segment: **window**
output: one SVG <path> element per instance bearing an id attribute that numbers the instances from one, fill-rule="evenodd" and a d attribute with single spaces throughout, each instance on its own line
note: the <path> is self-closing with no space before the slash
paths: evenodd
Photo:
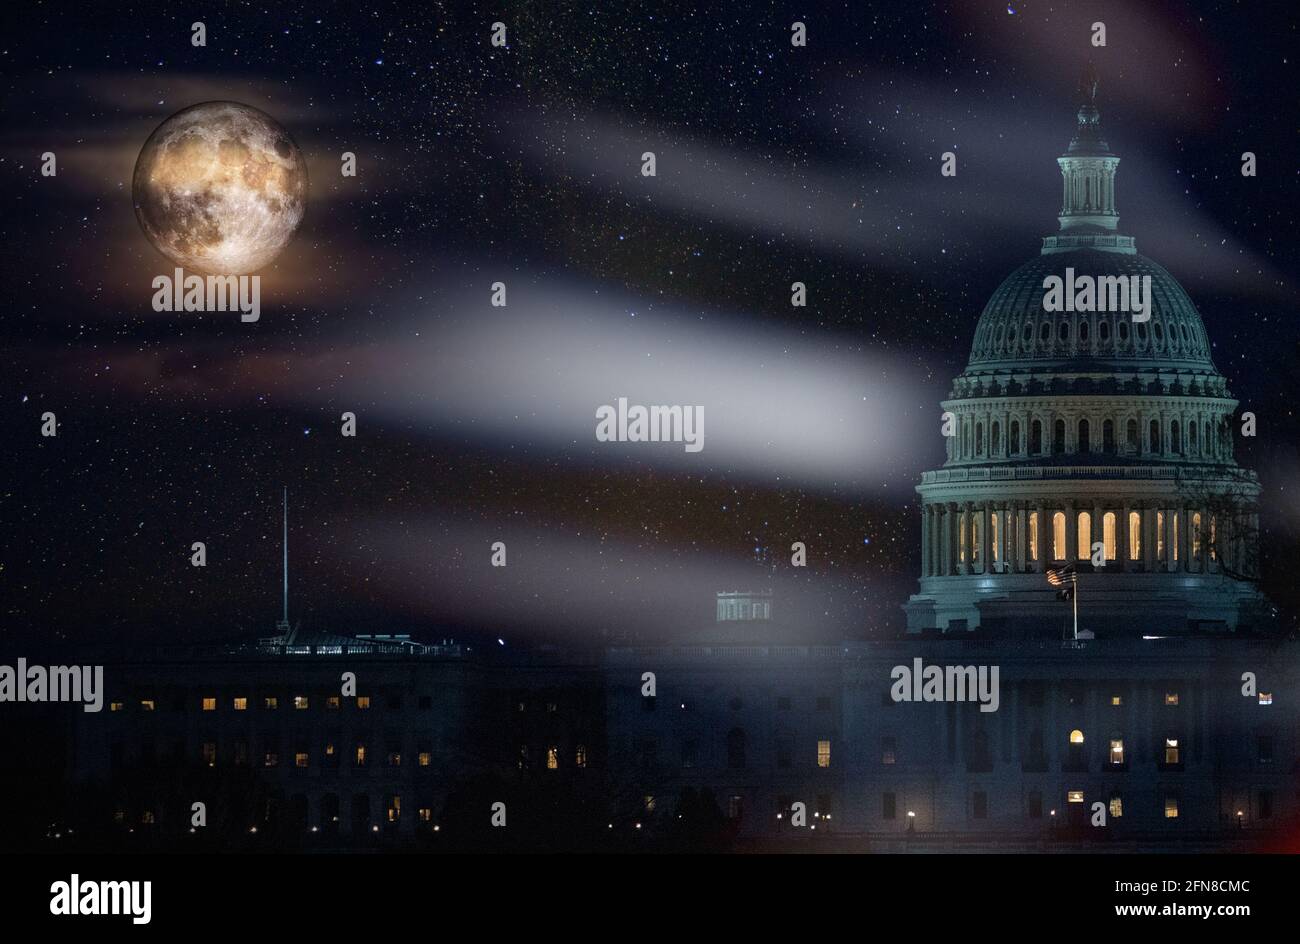
<path id="1" fill-rule="evenodd" d="M 1104 555 L 1105 560 L 1112 561 L 1117 559 L 1117 520 L 1114 512 L 1106 512 L 1103 517 L 1103 533 Z"/>
<path id="2" fill-rule="evenodd" d="M 1178 562 L 1180 554 L 1180 536 L 1181 514 L 1175 512 L 1172 518 L 1172 536 L 1173 542 L 1172 555 L 1173 561 Z"/>
<path id="3" fill-rule="evenodd" d="M 896 762 L 896 738 L 891 736 L 882 737 L 882 764 L 887 765 L 894 765 Z"/>
<path id="4" fill-rule="evenodd" d="M 354 761 L 355 766 L 359 767 L 363 767 L 367 765 L 367 747 L 365 743 L 358 743 L 355 748 Z"/>
<path id="5" fill-rule="evenodd" d="M 559 770 L 559 750 L 558 746 L 551 745 L 547 750 L 546 768 L 549 770 Z"/>
<path id="6" fill-rule="evenodd" d="M 1113 694 L 1110 698 L 1110 705 L 1114 707 L 1119 707 L 1123 705 L 1123 699 L 1121 695 L 1117 694 Z"/>
<path id="7" fill-rule="evenodd" d="M 1082 731 L 1078 729 L 1073 729 L 1069 735 L 1069 742 L 1072 744 L 1083 744 L 1085 739 Z"/>
<path id="8" fill-rule="evenodd" d="M 1265 706 L 1272 705 L 1273 701 L 1273 697 L 1271 693 L 1261 692 L 1258 695 L 1258 705 Z"/>
<path id="9" fill-rule="evenodd" d="M 1174 691 L 1165 692 L 1164 699 L 1164 704 L 1167 706 L 1178 706 L 1180 702 L 1180 697 L 1178 692 Z"/>
<path id="10" fill-rule="evenodd" d="M 417 753 L 417 764 L 421 767 L 427 767 L 431 765 L 431 761 L 432 755 L 430 750 L 422 750 Z"/>
<path id="11" fill-rule="evenodd" d="M 1039 560 L 1038 541 L 1038 514 L 1036 511 L 1029 514 L 1029 556 L 1031 560 Z"/>
<path id="12" fill-rule="evenodd" d="M 1081 790 L 1070 790 L 1067 795 L 1067 802 L 1072 803 L 1084 803 L 1084 792 Z"/>
<path id="13" fill-rule="evenodd" d="M 156 708 L 156 702 L 152 699 L 142 699 L 140 702 L 140 706 L 143 711 L 154 711 Z"/>
<path id="14" fill-rule="evenodd" d="M 743 800 L 742 796 L 733 794 L 728 797 L 727 812 L 727 818 L 735 820 L 741 818 L 743 814 Z"/>
<path id="15" fill-rule="evenodd" d="M 1201 529 L 1202 531 L 1202 516 L 1198 511 L 1192 514 L 1191 525 L 1192 552 L 1193 558 L 1199 558 L 1201 554 L 1202 548 Z"/>
<path id="16" fill-rule="evenodd" d="M 388 800 L 386 812 L 387 820 L 390 824 L 395 824 L 400 821 L 401 813 L 401 795 L 391 795 Z"/>
<path id="17" fill-rule="evenodd" d="M 356 696 L 356 708 L 362 710 L 368 710 L 371 706 L 371 700 L 369 696 Z"/>
<path id="18" fill-rule="evenodd" d="M 1130 511 L 1128 519 L 1129 534 L 1128 545 L 1128 555 L 1130 561 L 1140 560 L 1141 554 L 1141 514 L 1136 511 Z"/>
<path id="19" fill-rule="evenodd" d="M 266 696 L 263 700 L 263 707 L 267 710 L 276 710 L 278 707 L 278 699 L 274 696 Z"/>
<path id="20" fill-rule="evenodd" d="M 983 819 L 987 818 L 988 808 L 987 793 L 983 791 L 975 791 L 972 795 L 972 814 L 974 819 Z"/>
<path id="21" fill-rule="evenodd" d="M 121 701 L 110 701 L 110 712 L 115 712 L 122 711 L 124 707 L 124 703 Z"/>
<path id="22" fill-rule="evenodd" d="M 1166 559 L 1165 535 L 1165 515 L 1163 511 L 1157 511 L 1156 516 L 1156 556 L 1158 560 L 1163 561 Z"/>
<path id="23" fill-rule="evenodd" d="M 278 751 L 274 749 L 268 749 L 264 751 L 263 758 L 263 766 L 268 767 L 274 767 L 278 765 Z"/>
<path id="24" fill-rule="evenodd" d="M 1167 819 L 1176 819 L 1179 815 L 1179 805 L 1177 796 L 1167 795 L 1164 800 L 1164 817 Z"/>
<path id="25" fill-rule="evenodd" d="M 1122 737 L 1114 736 L 1110 740 L 1109 759 L 1111 766 L 1124 766 L 1125 760 L 1124 743 Z"/>
<path id="26" fill-rule="evenodd" d="M 1066 550 L 1066 521 L 1064 513 L 1059 511 L 1054 513 L 1052 517 L 1053 533 L 1053 560 L 1065 560 Z"/>
<path id="27" fill-rule="evenodd" d="M 432 813 L 431 808 L 423 807 L 418 809 L 418 818 L 420 823 L 431 823 L 432 817 Z"/>
<path id="28" fill-rule="evenodd" d="M 827 740 L 819 740 L 817 743 L 817 766 L 820 768 L 828 768 L 830 765 L 831 741 Z"/>
<path id="29" fill-rule="evenodd" d="M 215 711 L 217 707 L 217 698 L 210 696 L 202 697 L 202 711 Z"/>
<path id="30" fill-rule="evenodd" d="M 328 696 L 326 700 L 326 708 L 330 710 L 340 709 L 341 705 L 341 696 Z"/>
<path id="31" fill-rule="evenodd" d="M 248 706 L 248 698 L 240 696 L 233 699 L 233 706 L 234 710 L 239 711 L 247 710 Z"/>
<path id="32" fill-rule="evenodd" d="M 1171 766 L 1180 764 L 1181 758 L 1179 739 L 1175 737 L 1166 737 L 1164 741 L 1164 763 Z"/>
<path id="33" fill-rule="evenodd" d="M 1092 517 L 1090 512 L 1082 511 L 1077 514 L 1077 555 L 1079 560 L 1089 559 L 1091 555 L 1091 535 Z"/>
<path id="34" fill-rule="evenodd" d="M 1108 809 L 1109 815 L 1113 818 L 1118 818 L 1123 816 L 1123 805 L 1122 796 L 1115 794 L 1109 798 Z"/>
<path id="35" fill-rule="evenodd" d="M 643 798 L 643 808 L 646 813 L 654 813 L 656 809 L 657 805 L 656 797 L 652 795 L 645 795 Z"/>
<path id="36" fill-rule="evenodd" d="M 309 766 L 309 754 L 305 751 L 295 752 L 295 767 L 300 768 L 305 768 Z"/>
<path id="37" fill-rule="evenodd" d="M 882 794 L 882 818 L 888 820 L 896 819 L 897 811 L 896 794 L 892 792 L 887 792 Z"/>
<path id="38" fill-rule="evenodd" d="M 212 767 L 216 766 L 216 761 L 217 747 L 215 742 L 204 742 L 201 749 L 202 759 L 205 766 Z"/>
<path id="39" fill-rule="evenodd" d="M 293 700 L 294 708 L 298 710 L 306 710 L 309 706 L 309 700 L 307 696 L 298 695 L 300 696 L 295 696 Z"/>
<path id="40" fill-rule="evenodd" d="M 575 766 L 579 768 L 585 768 L 587 765 L 587 750 L 584 744 L 580 744 L 576 746 L 575 755 Z"/>
<path id="41" fill-rule="evenodd" d="M 400 767 L 402 762 L 402 755 L 400 749 L 395 746 L 390 745 L 386 755 L 387 765 L 391 767 Z"/>

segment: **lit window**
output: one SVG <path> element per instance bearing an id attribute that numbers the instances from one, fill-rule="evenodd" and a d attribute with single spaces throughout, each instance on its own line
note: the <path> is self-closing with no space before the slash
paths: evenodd
<path id="1" fill-rule="evenodd" d="M 647 795 L 643 797 L 643 805 L 645 813 L 653 813 L 656 808 L 656 797 L 652 795 Z"/>
<path id="2" fill-rule="evenodd" d="M 326 705 L 327 709 L 339 709 L 341 705 L 341 700 L 340 696 L 329 696 L 327 698 Z"/>
<path id="3" fill-rule="evenodd" d="M 264 708 L 268 710 L 274 710 L 278 709 L 278 698 L 275 696 L 266 696 L 264 699 Z"/>
<path id="4" fill-rule="evenodd" d="M 278 765 L 278 753 L 274 751 L 266 751 L 264 754 L 264 760 L 263 762 L 265 767 L 274 767 Z"/>
<path id="5" fill-rule="evenodd" d="M 556 702 L 547 702 L 546 707 L 547 713 L 556 713 L 558 710 L 558 706 Z"/>
<path id="6" fill-rule="evenodd" d="M 309 700 L 308 696 L 297 695 L 299 696 L 294 696 L 293 703 L 295 709 L 302 710 L 309 708 Z"/>
<path id="7" fill-rule="evenodd" d="M 1117 818 L 1123 816 L 1123 806 L 1122 797 L 1115 795 L 1110 798 L 1108 806 L 1109 816 Z"/>
<path id="8" fill-rule="evenodd" d="M 830 758 L 831 744 L 829 740 L 819 740 L 817 744 L 817 766 L 821 768 L 828 768 L 830 765 Z"/>
<path id="9" fill-rule="evenodd" d="M 1080 511 L 1077 516 L 1077 555 L 1079 560 L 1089 559 L 1091 555 L 1091 535 L 1092 515 L 1086 511 Z"/>
<path id="10" fill-rule="evenodd" d="M 217 699 L 214 697 L 202 697 L 202 711 L 215 711 L 217 706 Z"/>
<path id="11" fill-rule="evenodd" d="M 559 752 L 557 746 L 550 746 L 547 750 L 546 766 L 548 770 L 557 770 L 559 767 Z"/>
<path id="12" fill-rule="evenodd" d="M 356 708 L 364 710 L 370 708 L 371 704 L 369 696 L 356 696 Z"/>
<path id="13" fill-rule="evenodd" d="M 584 768 L 587 766 L 587 750 L 585 746 L 581 744 L 577 746 L 575 753 L 575 767 Z"/>
<path id="14" fill-rule="evenodd" d="M 1110 751 L 1109 755 L 1111 764 L 1119 766 L 1124 764 L 1124 743 L 1122 738 L 1115 737 L 1110 740 Z"/>
<path id="15" fill-rule="evenodd" d="M 247 710 L 248 706 L 248 701 L 247 697 L 235 697 L 233 700 L 233 704 L 234 710 L 240 711 Z"/>
<path id="16" fill-rule="evenodd" d="M 1273 701 L 1271 693 L 1261 692 L 1258 695 L 1258 705 L 1271 705 Z"/>
<path id="17" fill-rule="evenodd" d="M 388 822 L 394 824 L 399 822 L 401 814 L 401 797 L 397 795 L 390 796 L 387 812 L 387 818 Z"/>
<path id="18" fill-rule="evenodd" d="M 1167 692 L 1164 697 L 1164 704 L 1167 706 L 1178 706 L 1180 701 L 1178 692 Z"/>
<path id="19" fill-rule="evenodd" d="M 1179 814 L 1178 798 L 1170 796 L 1165 798 L 1164 807 L 1164 814 L 1165 818 L 1170 819 L 1178 818 Z"/>
<path id="20" fill-rule="evenodd" d="M 141 823 L 145 825 L 152 825 L 155 821 L 155 816 L 153 811 L 144 811 L 141 816 Z"/>
<path id="21" fill-rule="evenodd" d="M 1070 732 L 1069 738 L 1070 744 L 1080 744 L 1084 743 L 1084 735 L 1082 731 L 1078 729 L 1075 729 Z"/>
<path id="22" fill-rule="evenodd" d="M 364 743 L 356 745 L 355 756 L 355 762 L 356 766 L 365 766 L 367 762 L 367 749 Z"/>
<path id="23" fill-rule="evenodd" d="M 431 765 L 431 752 L 427 751 L 419 752 L 417 759 L 418 766 L 426 767 Z"/>
<path id="24" fill-rule="evenodd" d="M 418 809 L 418 818 L 421 823 L 430 823 L 432 819 L 432 813 L 431 808 L 426 807 Z"/>
<path id="25" fill-rule="evenodd" d="M 1053 560 L 1064 560 L 1066 556 L 1066 519 L 1063 512 L 1055 512 L 1052 517 L 1053 535 Z"/>
<path id="26" fill-rule="evenodd" d="M 1128 520 L 1129 534 L 1128 545 L 1129 551 L 1128 556 L 1131 561 L 1138 561 L 1141 557 L 1141 514 L 1136 511 L 1130 511 Z"/>
<path id="27" fill-rule="evenodd" d="M 156 706 L 154 699 L 142 699 L 140 703 L 141 709 L 145 711 L 154 711 Z"/>
<path id="28" fill-rule="evenodd" d="M 743 797 L 739 795 L 730 795 L 728 798 L 727 817 L 734 820 L 740 818 L 743 812 Z"/>
<path id="29" fill-rule="evenodd" d="M 1105 512 L 1103 519 L 1103 537 L 1105 560 L 1117 560 L 1117 520 L 1114 512 Z"/>
<path id="30" fill-rule="evenodd" d="M 1084 803 L 1084 792 L 1081 790 L 1070 790 L 1067 795 L 1067 799 L 1069 803 Z"/>
<path id="31" fill-rule="evenodd" d="M 124 706 L 124 703 L 120 701 L 111 701 L 110 704 L 110 711 L 115 712 L 123 710 Z"/>
<path id="32" fill-rule="evenodd" d="M 1179 739 L 1166 736 L 1164 750 L 1165 764 L 1170 765 L 1176 765 L 1180 763 L 1180 756 Z"/>
<path id="33" fill-rule="evenodd" d="M 1173 541 L 1172 555 L 1175 562 L 1179 561 L 1180 547 L 1180 533 L 1181 515 L 1178 513 L 1174 513 L 1172 521 Z"/>
<path id="34" fill-rule="evenodd" d="M 1156 547 L 1156 556 L 1158 560 L 1165 560 L 1165 515 L 1163 511 L 1157 511 L 1156 516 L 1156 530 L 1157 534 Z"/>
<path id="35" fill-rule="evenodd" d="M 115 822 L 122 823 L 125 821 L 126 815 L 126 811 L 122 809 L 118 809 L 114 811 L 113 818 Z"/>
<path id="36" fill-rule="evenodd" d="M 1210 559 L 1213 561 L 1217 560 L 1217 545 L 1216 540 L 1217 516 L 1212 515 L 1210 519 L 1209 538 L 1209 543 Z"/>
<path id="37" fill-rule="evenodd" d="M 1117 694 L 1111 696 L 1110 701 L 1110 706 L 1118 707 L 1123 705 L 1123 701 L 1122 696 Z"/>
<path id="38" fill-rule="evenodd" d="M 305 768 L 309 766 L 309 753 L 304 751 L 295 752 L 295 766 L 299 768 Z"/>
<path id="39" fill-rule="evenodd" d="M 400 751 L 390 750 L 387 755 L 387 764 L 391 767 L 397 767 L 401 766 L 401 762 L 402 756 Z"/>
<path id="40" fill-rule="evenodd" d="M 1038 514 L 1036 511 L 1029 514 L 1029 555 L 1030 559 L 1035 561 L 1039 559 L 1038 546 Z"/>
<path id="41" fill-rule="evenodd" d="M 336 746 L 332 743 L 327 743 L 324 747 L 324 753 L 326 757 L 334 757 L 336 753 Z"/>
<path id="42" fill-rule="evenodd" d="M 1197 512 L 1192 515 L 1192 554 L 1193 558 L 1199 558 L 1202 551 L 1202 518 L 1201 513 Z"/>
<path id="43" fill-rule="evenodd" d="M 205 742 L 202 746 L 202 758 L 205 765 L 211 767 L 215 766 L 216 762 L 216 757 L 217 747 L 215 742 Z"/>

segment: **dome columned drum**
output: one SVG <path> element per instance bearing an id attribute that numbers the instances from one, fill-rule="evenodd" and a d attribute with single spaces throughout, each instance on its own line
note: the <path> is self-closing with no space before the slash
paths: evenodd
<path id="1" fill-rule="evenodd" d="M 1069 635 L 1074 614 L 1044 577 L 1047 571 L 1069 568 L 1078 573 L 1079 628 L 1101 636 L 1229 631 L 1261 623 L 1269 608 L 1257 589 L 1257 480 L 1233 459 L 1232 418 L 1237 405 L 1211 359 L 1209 337 L 1192 300 L 1169 272 L 1136 251 L 1132 238 L 1120 234 L 1113 193 L 1118 159 L 1104 142 L 1094 101 L 1079 109 L 1079 128 L 1060 164 L 1064 185 L 1059 234 L 1044 238 L 1041 254 L 1017 269 L 994 291 L 977 324 L 969 361 L 943 405 L 949 433 L 945 466 L 921 477 L 922 569 L 919 591 L 905 604 L 909 631 L 973 631 L 1047 637 Z M 1054 276 L 1066 281 L 1083 276 L 1111 286 L 1141 280 L 1149 306 L 1142 310 L 1069 311 L 1045 309 L 1045 280 Z"/>

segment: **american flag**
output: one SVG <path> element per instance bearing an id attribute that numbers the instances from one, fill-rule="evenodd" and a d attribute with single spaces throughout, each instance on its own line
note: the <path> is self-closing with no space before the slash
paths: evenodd
<path id="1" fill-rule="evenodd" d="M 1063 586 L 1067 583 L 1074 583 L 1077 579 L 1077 574 L 1069 567 L 1058 570 L 1050 569 L 1046 572 L 1047 579 L 1050 584 L 1055 587 L 1059 587 Z"/>

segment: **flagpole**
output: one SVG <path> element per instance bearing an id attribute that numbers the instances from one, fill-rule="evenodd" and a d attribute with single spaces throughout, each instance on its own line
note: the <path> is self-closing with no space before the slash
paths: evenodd
<path id="1" fill-rule="evenodd" d="M 1074 640 L 1077 644 L 1078 636 L 1078 577 L 1077 572 L 1072 576 L 1073 587 L 1074 591 L 1072 595 L 1073 603 L 1074 629 Z"/>

